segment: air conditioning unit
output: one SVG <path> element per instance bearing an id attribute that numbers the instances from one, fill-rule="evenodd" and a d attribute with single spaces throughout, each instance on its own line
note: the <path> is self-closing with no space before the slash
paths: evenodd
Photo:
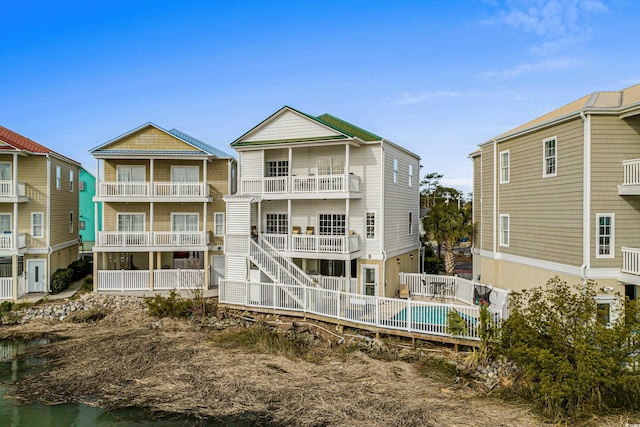
<path id="1" fill-rule="evenodd" d="M 78 184 L 78 187 L 79 191 L 84 191 L 85 189 L 85 183 L 84 181 L 80 181 Z"/>

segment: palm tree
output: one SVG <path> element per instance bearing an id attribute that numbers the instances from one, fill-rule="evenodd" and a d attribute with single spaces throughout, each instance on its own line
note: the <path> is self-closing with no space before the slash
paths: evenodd
<path id="1" fill-rule="evenodd" d="M 429 238 L 441 245 L 445 253 L 444 263 L 446 275 L 453 275 L 455 268 L 455 263 L 454 246 L 463 238 L 472 236 L 473 226 L 471 219 L 471 206 L 468 204 L 459 208 L 457 203 L 438 203 L 432 207 L 432 209 L 424 220 L 423 225 Z"/>

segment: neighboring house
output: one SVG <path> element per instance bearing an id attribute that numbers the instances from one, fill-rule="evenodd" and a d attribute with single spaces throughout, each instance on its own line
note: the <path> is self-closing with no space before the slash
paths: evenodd
<path id="1" fill-rule="evenodd" d="M 365 295 L 394 296 L 398 294 L 399 272 L 417 272 L 419 256 L 419 156 L 389 141 L 328 114 L 314 117 L 285 106 L 232 143 L 239 156 L 239 194 L 225 197 L 227 204 L 226 281 L 221 293 L 227 302 L 244 302 L 244 287 L 247 283 L 270 282 L 298 285 L 321 286 Z"/>
<path id="2" fill-rule="evenodd" d="M 88 171 L 81 167 L 79 171 L 78 187 L 79 197 L 79 212 L 78 231 L 80 239 L 80 257 L 92 256 L 92 249 L 95 243 L 95 230 L 101 229 L 101 203 L 98 203 L 97 210 L 94 206 L 93 198 L 95 195 L 96 177 Z"/>
<path id="3" fill-rule="evenodd" d="M 80 164 L 12 131 L 0 126 L 0 299 L 16 300 L 26 293 L 49 291 L 51 274 L 60 268 L 65 268 L 78 257 L 78 195 L 77 182 Z"/>
<path id="4" fill-rule="evenodd" d="M 97 239 L 93 250 L 94 290 L 143 290 L 203 287 L 215 284 L 224 271 L 225 205 L 221 195 L 234 193 L 236 163 L 233 157 L 175 129 L 168 131 L 151 123 L 147 123 L 89 151 L 97 160 L 96 167 L 97 185 L 94 201 L 102 203 L 102 227 L 95 230 Z"/>
<path id="5" fill-rule="evenodd" d="M 599 291 L 609 294 L 599 297 L 605 303 L 615 291 L 636 299 L 640 282 L 640 152 L 640 84 L 620 91 L 593 93 L 481 144 L 480 149 L 470 154 L 474 167 L 474 222 L 477 226 L 474 248 L 474 278 L 499 287 L 517 290 L 542 285 L 555 274 L 572 284 L 591 279 L 597 282 Z"/>

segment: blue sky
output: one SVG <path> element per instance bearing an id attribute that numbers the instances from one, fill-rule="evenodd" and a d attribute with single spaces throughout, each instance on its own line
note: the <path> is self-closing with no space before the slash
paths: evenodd
<path id="1" fill-rule="evenodd" d="M 228 144 L 285 104 L 315 116 L 327 112 L 406 147 L 422 156 L 423 174 L 434 171 L 444 174 L 443 184 L 471 192 L 472 164 L 466 156 L 484 141 L 584 95 L 601 90 L 617 90 L 640 83 L 640 52 L 637 41 L 640 3 L 634 0 L 428 1 L 192 1 L 26 2 L 2 4 L 3 27 L 0 39 L 0 124 L 83 163 L 88 170 L 95 170 L 95 162 L 87 150 L 149 121 L 167 129 L 177 128 L 229 153 Z"/>

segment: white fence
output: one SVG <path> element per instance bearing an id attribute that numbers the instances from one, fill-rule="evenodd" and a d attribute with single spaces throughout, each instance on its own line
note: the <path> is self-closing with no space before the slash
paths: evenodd
<path id="1" fill-rule="evenodd" d="M 315 281 L 320 288 L 331 290 L 354 293 L 357 293 L 357 279 L 351 278 L 347 281 L 346 277 L 327 276 L 317 275 L 311 275 L 310 277 Z"/>
<path id="2" fill-rule="evenodd" d="M 441 336 L 451 336 L 448 324 L 449 313 L 455 311 L 464 321 L 464 329 L 459 331 L 460 337 L 472 340 L 479 340 L 479 308 L 475 306 L 468 306 L 419 301 L 360 295 L 351 293 L 317 288 L 292 286 L 270 283 L 226 280 L 221 279 L 219 300 L 223 303 L 291 311 L 298 311 L 375 327 Z M 494 320 L 501 318 L 501 312 L 493 312 Z"/>
<path id="3" fill-rule="evenodd" d="M 634 248 L 622 247 L 621 250 L 623 258 L 623 264 L 621 272 L 636 275 L 640 275 L 640 249 Z"/>
<path id="4" fill-rule="evenodd" d="M 351 253 L 359 250 L 359 237 L 356 233 L 349 236 L 293 234 L 276 234 L 262 233 L 261 238 L 267 241 L 278 250 L 302 252 L 331 253 Z"/>
<path id="5" fill-rule="evenodd" d="M 209 197 L 209 188 L 207 184 L 203 182 L 99 182 L 97 188 L 97 196 L 106 197 L 128 197 L 132 196 L 145 197 Z"/>
<path id="6" fill-rule="evenodd" d="M 494 311 L 499 311 L 504 319 L 508 316 L 508 302 L 510 291 L 483 284 L 455 276 L 434 275 L 414 273 L 401 273 L 399 279 L 399 284 L 408 284 L 410 295 L 432 298 L 450 299 L 463 302 L 467 304 L 474 305 L 480 303 L 482 298 L 488 297 L 490 304 L 490 308 Z"/>
<path id="7" fill-rule="evenodd" d="M 98 291 L 142 291 L 151 290 L 150 281 L 150 270 L 100 270 L 98 273 L 98 280 L 97 285 Z M 175 269 L 171 270 L 154 270 L 153 275 L 154 283 L 153 290 L 168 290 L 175 289 L 179 290 L 188 289 L 203 289 L 205 280 L 204 269 Z"/>
<path id="8" fill-rule="evenodd" d="M 310 175 L 306 176 L 247 178 L 240 179 L 240 194 L 253 194 L 302 193 L 316 193 L 339 192 L 345 192 L 349 191 L 356 192 L 360 192 L 360 177 L 352 174 L 346 175 Z"/>
<path id="9" fill-rule="evenodd" d="M 0 300 L 13 300 L 13 281 L 12 277 L 4 277 L 0 279 Z"/>

